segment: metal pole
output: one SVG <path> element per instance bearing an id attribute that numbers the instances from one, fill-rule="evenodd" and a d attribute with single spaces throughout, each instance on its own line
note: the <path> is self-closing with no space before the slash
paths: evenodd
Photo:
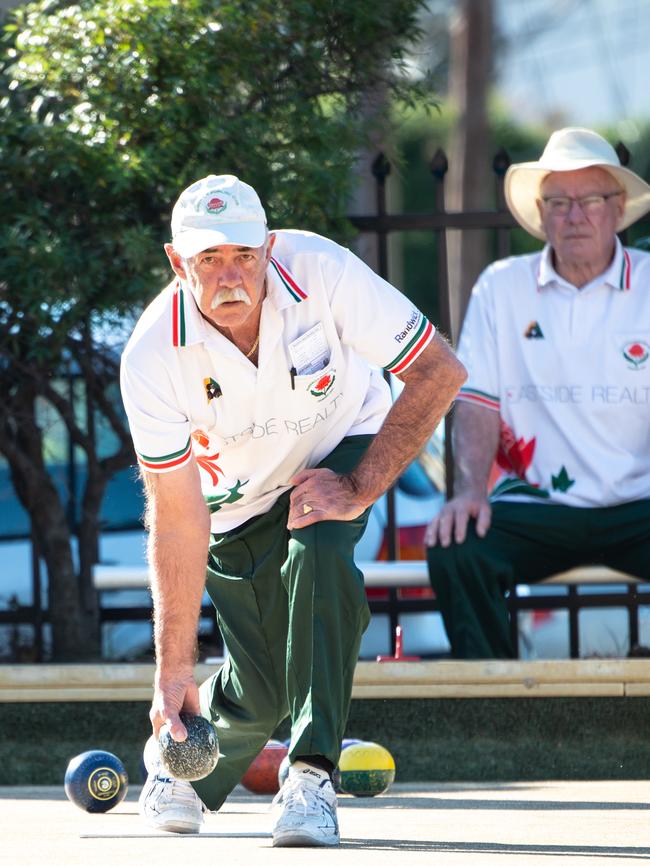
<path id="1" fill-rule="evenodd" d="M 43 624 L 42 591 L 39 550 L 38 540 L 32 525 L 31 532 L 32 596 L 35 659 L 38 663 L 43 661 Z"/>
<path id="2" fill-rule="evenodd" d="M 511 162 L 510 158 L 506 150 L 502 147 L 496 153 L 493 160 L 493 167 L 496 177 L 496 194 L 497 210 L 502 211 L 506 211 L 507 207 L 504 194 L 504 176 Z M 505 228 L 498 228 L 496 232 L 497 236 L 497 258 L 501 259 L 509 255 L 510 249 L 510 231 Z"/>
<path id="3" fill-rule="evenodd" d="M 75 460 L 75 446 L 69 431 L 68 433 L 68 448 L 67 469 L 68 491 L 68 499 L 66 508 L 69 527 L 71 532 L 75 535 L 77 526 L 77 476 Z M 70 361 L 68 364 L 68 396 L 71 408 L 74 413 L 75 401 L 75 379 Z"/>
<path id="4" fill-rule="evenodd" d="M 442 331 L 454 343 L 456 338 L 453 333 L 451 317 L 451 303 L 448 273 L 446 229 L 435 231 L 437 255 L 437 273 L 439 324 Z M 430 165 L 430 169 L 436 180 L 435 187 L 434 206 L 437 213 L 446 213 L 444 183 L 448 168 L 448 161 L 446 155 L 442 149 L 438 149 L 434 155 Z M 454 475 L 452 444 L 452 416 L 449 412 L 445 418 L 445 476 L 446 498 L 450 499 L 453 495 Z"/>
<path id="5" fill-rule="evenodd" d="M 387 515 L 387 556 L 390 561 L 398 560 L 400 555 L 399 536 L 397 522 L 395 484 L 386 493 Z M 372 163 L 372 173 L 376 180 L 376 207 L 378 217 L 386 217 L 386 180 L 391 170 L 391 164 L 381 151 Z M 383 279 L 388 280 L 389 276 L 388 259 L 388 233 L 385 229 L 377 228 L 378 252 L 378 272 Z M 386 380 L 390 383 L 390 375 L 385 373 Z"/>

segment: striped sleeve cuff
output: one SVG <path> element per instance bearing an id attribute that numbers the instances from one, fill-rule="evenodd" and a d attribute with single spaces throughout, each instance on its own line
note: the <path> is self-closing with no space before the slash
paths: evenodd
<path id="1" fill-rule="evenodd" d="M 426 347 L 434 336 L 435 330 L 432 324 L 422 315 L 422 320 L 414 335 L 394 359 L 387 365 L 383 368 L 388 372 L 397 374 L 407 369 Z"/>
<path id="2" fill-rule="evenodd" d="M 499 411 L 500 407 L 500 401 L 498 397 L 473 388 L 463 387 L 460 391 L 456 398 L 457 401 L 464 401 L 483 406 L 494 411 Z"/>
<path id="3" fill-rule="evenodd" d="M 177 451 L 163 456 L 157 457 L 148 456 L 136 451 L 139 464 L 144 468 L 152 472 L 164 472 L 173 469 L 179 468 L 190 460 L 192 456 L 192 450 L 191 439 L 189 437 L 185 447 Z"/>

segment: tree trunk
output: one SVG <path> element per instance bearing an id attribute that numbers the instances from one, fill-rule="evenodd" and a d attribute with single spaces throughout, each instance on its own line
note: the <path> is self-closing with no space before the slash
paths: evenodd
<path id="1" fill-rule="evenodd" d="M 99 538 L 100 532 L 100 511 L 106 487 L 107 479 L 93 465 L 93 461 L 89 461 L 86 485 L 84 494 L 78 531 L 79 569 L 79 582 L 81 598 L 84 609 L 99 621 L 99 599 L 92 580 L 93 568 L 98 559 Z"/>
<path id="2" fill-rule="evenodd" d="M 488 151 L 489 139 L 487 108 L 487 95 L 492 73 L 492 0 L 459 0 L 451 31 L 450 98 L 457 112 L 457 121 L 454 127 L 450 144 L 449 178 L 447 184 L 446 206 L 449 211 L 464 211 L 488 207 L 491 165 Z M 487 232 L 476 230 L 459 231 L 447 230 L 450 288 L 452 337 L 456 342 L 472 287 L 478 275 L 488 262 Z"/>
<path id="3" fill-rule="evenodd" d="M 64 505 L 44 463 L 42 433 L 35 416 L 35 402 L 30 394 L 23 392 L 14 396 L 13 417 L 20 419 L 20 436 L 13 436 L 6 426 L 0 435 L 2 450 L 8 460 L 13 484 L 19 500 L 30 516 L 39 551 L 46 564 L 48 576 L 49 613 L 52 632 L 52 660 L 63 661 L 97 659 L 100 655 L 99 613 L 96 590 L 88 594 L 81 591 L 80 577 L 75 568 L 72 546 L 72 536 Z"/>
<path id="4" fill-rule="evenodd" d="M 92 570 L 88 570 L 88 578 L 83 582 L 81 570 L 77 572 L 72 554 L 71 536 L 66 515 L 56 491 L 46 496 L 44 518 L 38 517 L 34 521 L 41 552 L 48 571 L 48 603 L 52 633 L 52 659 L 56 661 L 72 661 L 99 660 L 101 653 L 99 625 L 99 610 L 97 593 L 92 587 Z"/>

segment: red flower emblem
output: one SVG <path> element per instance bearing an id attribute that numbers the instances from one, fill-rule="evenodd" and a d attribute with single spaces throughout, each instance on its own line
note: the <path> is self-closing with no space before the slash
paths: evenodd
<path id="1" fill-rule="evenodd" d="M 331 369 L 331 371 L 322 375 L 308 386 L 309 393 L 320 400 L 322 400 L 329 394 L 334 384 L 335 378 L 335 371 Z"/>
<path id="2" fill-rule="evenodd" d="M 534 437 L 527 443 L 523 438 L 516 439 L 514 432 L 508 425 L 502 422 L 501 427 L 499 449 L 496 459 L 499 466 L 507 472 L 514 472 L 521 480 L 526 480 L 526 472 L 532 462 L 536 441 Z"/>
<path id="3" fill-rule="evenodd" d="M 646 343 L 642 341 L 635 341 L 624 346 L 622 351 L 625 359 L 633 365 L 633 368 L 639 369 L 647 361 L 650 354 L 650 346 Z"/>
<path id="4" fill-rule="evenodd" d="M 217 197 L 213 197 L 208 201 L 207 205 L 207 209 L 211 211 L 219 211 L 225 207 L 225 202 Z"/>
<path id="5" fill-rule="evenodd" d="M 330 383 L 332 378 L 330 374 L 326 374 L 320 378 L 314 387 L 314 390 L 321 391 L 326 389 Z"/>

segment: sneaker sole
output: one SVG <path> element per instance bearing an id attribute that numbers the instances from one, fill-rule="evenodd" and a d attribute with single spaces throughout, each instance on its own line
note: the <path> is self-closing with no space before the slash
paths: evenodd
<path id="1" fill-rule="evenodd" d="M 323 836 L 315 837 L 304 832 L 288 832 L 278 836 L 273 836 L 272 847 L 334 847 L 340 844 L 340 836 L 322 837 Z"/>
<path id="2" fill-rule="evenodd" d="M 202 825 L 199 824 L 172 820 L 158 823 L 151 819 L 147 819 L 147 823 L 154 829 L 179 834 L 198 834 Z"/>

